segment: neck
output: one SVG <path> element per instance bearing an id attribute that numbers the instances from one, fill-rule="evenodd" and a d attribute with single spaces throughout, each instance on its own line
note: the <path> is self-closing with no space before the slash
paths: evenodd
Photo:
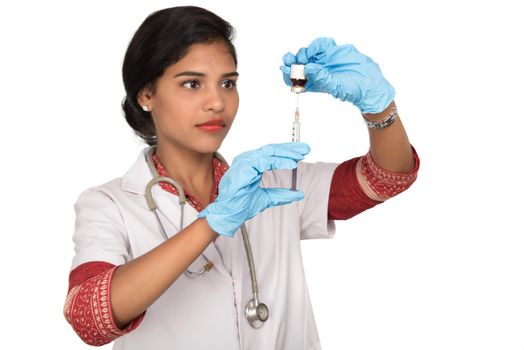
<path id="1" fill-rule="evenodd" d="M 166 144 L 158 144 L 156 153 L 159 158 L 161 163 L 167 170 L 171 178 L 181 184 L 186 191 L 194 193 L 213 185 L 213 153 L 200 153 L 184 148 L 176 147 Z"/>

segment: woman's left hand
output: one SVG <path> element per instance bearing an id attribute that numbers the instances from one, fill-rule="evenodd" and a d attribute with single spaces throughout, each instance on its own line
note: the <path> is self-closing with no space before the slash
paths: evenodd
<path id="1" fill-rule="evenodd" d="M 349 101 L 359 108 L 362 113 L 380 113 L 388 107 L 395 97 L 395 90 L 383 76 L 378 65 L 370 58 L 362 54 L 352 45 L 345 45 L 337 46 L 333 38 L 317 38 L 306 48 L 301 48 L 296 55 L 288 52 L 283 58 L 284 65 L 280 67 L 283 73 L 284 80 L 287 85 L 291 85 L 290 76 L 290 65 L 296 63 L 305 65 L 305 74 L 308 81 L 305 87 L 306 91 L 319 92 L 326 92 L 343 101 Z"/>
<path id="2" fill-rule="evenodd" d="M 303 159 L 305 155 L 311 150 L 307 144 L 298 142 L 279 144 L 271 144 L 252 151 L 243 152 L 234 159 L 230 167 L 219 182 L 219 194 L 215 201 L 207 206 L 203 211 L 198 214 L 198 218 L 206 218 L 210 227 L 217 233 L 224 236 L 232 237 L 243 223 L 264 210 L 275 206 L 287 204 L 304 198 L 304 194 L 300 191 L 295 191 L 285 188 L 266 188 L 260 186 L 264 172 L 279 169 L 293 169 L 297 167 L 297 162 Z"/>

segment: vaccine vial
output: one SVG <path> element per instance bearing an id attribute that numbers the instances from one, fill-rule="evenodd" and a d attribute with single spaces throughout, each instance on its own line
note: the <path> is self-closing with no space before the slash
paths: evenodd
<path id="1" fill-rule="evenodd" d="M 305 66 L 300 64 L 292 64 L 291 67 L 290 75 L 290 79 L 292 84 L 291 88 L 291 92 L 300 93 L 305 92 L 305 87 L 307 80 L 305 76 L 304 70 Z"/>

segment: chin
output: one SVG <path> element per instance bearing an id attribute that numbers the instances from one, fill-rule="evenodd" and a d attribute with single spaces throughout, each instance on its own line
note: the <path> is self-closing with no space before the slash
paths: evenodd
<path id="1" fill-rule="evenodd" d="M 201 153 L 213 153 L 217 151 L 220 147 L 222 143 L 223 139 L 218 142 L 203 142 L 195 147 L 195 150 Z"/>

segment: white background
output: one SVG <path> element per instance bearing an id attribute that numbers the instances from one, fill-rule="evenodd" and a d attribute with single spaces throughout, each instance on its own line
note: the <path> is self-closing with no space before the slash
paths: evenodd
<path id="1" fill-rule="evenodd" d="M 409 191 L 351 220 L 339 223 L 335 240 L 303 242 L 304 260 L 323 349 L 377 349 L 524 350 L 524 232 L 521 201 L 523 196 L 521 168 L 523 145 L 523 18 L 516 1 L 327 1 L 316 2 L 258 1 L 194 1 L 190 4 L 205 6 L 231 22 L 237 29 L 241 106 L 235 124 L 221 150 L 228 160 L 241 151 L 268 143 L 289 141 L 295 98 L 281 81 L 280 58 L 286 51 L 294 51 L 319 36 L 332 36 L 340 43 L 351 43 L 379 63 L 385 76 L 396 89 L 399 113 L 422 161 L 419 178 Z M 86 349 L 61 315 L 73 251 L 74 203 L 81 190 L 122 175 L 136 158 L 142 146 L 126 124 L 119 108 L 124 93 L 120 72 L 125 49 L 134 31 L 151 11 L 184 3 L 173 1 L 89 1 L 19 1 L 0 5 L 0 82 L 2 216 L 0 221 L 1 315 L 3 349 Z M 367 131 L 356 108 L 326 95 L 306 94 L 302 96 L 302 139 L 313 148 L 307 160 L 342 161 L 367 152 Z"/>

